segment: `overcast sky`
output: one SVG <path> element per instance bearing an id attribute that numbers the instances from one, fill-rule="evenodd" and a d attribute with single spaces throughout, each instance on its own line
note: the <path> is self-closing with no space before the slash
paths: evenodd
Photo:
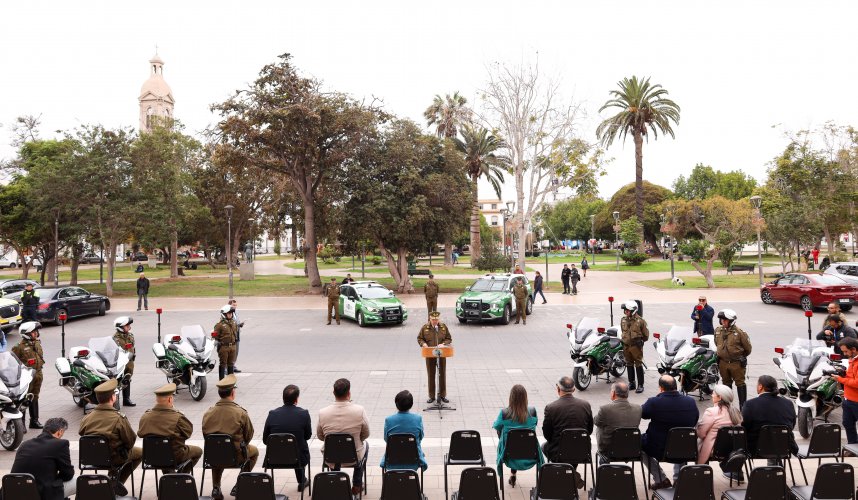
<path id="1" fill-rule="evenodd" d="M 622 77 L 646 76 L 663 85 L 682 109 L 675 139 L 661 138 L 644 146 L 644 179 L 666 186 L 699 162 L 724 170 L 740 169 L 762 181 L 769 161 L 785 147 L 784 132 L 819 126 L 828 120 L 858 126 L 858 66 L 856 62 L 858 1 L 810 1 L 667 1 L 513 2 L 509 1 L 223 2 L 112 2 L 64 1 L 5 2 L 0 17 L 0 159 L 15 154 L 8 143 L 14 118 L 25 114 L 42 115 L 44 137 L 84 124 L 100 123 L 109 127 L 137 125 L 139 89 L 149 75 L 149 61 L 158 45 L 165 76 L 176 100 L 175 114 L 193 134 L 216 120 L 208 107 L 254 79 L 262 66 L 288 51 L 301 71 L 322 79 L 328 87 L 360 97 L 381 97 L 388 111 L 424 124 L 422 113 L 435 95 L 459 91 L 474 102 L 491 63 L 539 60 L 546 73 L 562 79 L 564 96 L 581 104 L 587 115 L 580 123 L 580 135 L 594 141 L 599 108 Z M 601 196 L 609 196 L 619 187 L 634 180 L 634 149 L 631 141 L 610 148 L 610 173 L 600 181 Z M 492 195 L 483 185 L 480 197 Z M 512 198 L 509 181 L 504 198 Z"/>

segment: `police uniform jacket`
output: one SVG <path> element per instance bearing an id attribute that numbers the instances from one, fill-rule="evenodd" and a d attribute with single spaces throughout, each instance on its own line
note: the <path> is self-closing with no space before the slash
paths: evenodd
<path id="1" fill-rule="evenodd" d="M 220 400 L 203 415 L 202 430 L 204 436 L 217 433 L 228 434 L 232 437 L 236 450 L 244 456 L 241 450 L 241 443 L 249 444 L 254 434 L 254 429 L 250 418 L 246 410 L 229 399 L 225 398 Z"/>
<path id="2" fill-rule="evenodd" d="M 340 286 L 334 283 L 327 284 L 326 295 L 329 300 L 339 298 L 340 294 Z"/>
<path id="3" fill-rule="evenodd" d="M 516 284 L 513 288 L 513 294 L 517 300 L 524 300 L 528 297 L 528 292 L 526 286 L 522 284 Z"/>
<path id="4" fill-rule="evenodd" d="M 434 328 L 430 323 L 424 324 L 418 334 L 417 341 L 422 347 L 423 343 L 431 347 L 437 346 L 439 344 L 449 344 L 452 342 L 452 338 L 448 328 L 444 323 L 439 322 L 438 327 L 438 332 L 436 333 Z"/>
<path id="5" fill-rule="evenodd" d="M 136 442 L 136 434 L 132 428 L 126 416 L 114 408 L 111 403 L 98 404 L 80 423 L 79 435 L 99 435 L 107 438 L 111 449 L 111 462 L 117 465 L 126 462 L 129 452 Z"/>
<path id="6" fill-rule="evenodd" d="M 121 349 L 126 350 L 131 358 L 131 361 L 133 361 L 134 356 L 130 356 L 135 353 L 135 339 L 133 333 L 129 332 L 125 332 L 121 333 L 117 332 L 113 335 L 113 339 Z M 127 344 L 131 344 L 131 348 L 126 348 Z"/>
<path id="7" fill-rule="evenodd" d="M 621 320 L 622 340 L 625 345 L 634 345 L 635 341 L 647 341 L 649 337 L 649 332 L 645 320 L 636 314 L 631 317 L 623 317 Z"/>
<path id="8" fill-rule="evenodd" d="M 430 279 L 425 283 L 424 288 L 425 296 L 428 298 L 437 298 L 439 291 L 438 284 L 434 280 Z"/>
<path id="9" fill-rule="evenodd" d="M 37 340 L 32 340 L 22 339 L 19 343 L 12 348 L 12 351 L 24 365 L 37 371 L 41 371 L 44 364 L 44 356 L 41 344 L 41 342 Z M 31 365 L 30 360 L 34 360 Z"/>
<path id="10" fill-rule="evenodd" d="M 752 347 L 747 333 L 734 324 L 728 328 L 721 326 L 717 327 L 715 333 L 715 341 L 717 348 L 717 354 L 720 359 L 727 361 L 740 361 L 740 358 L 750 355 Z"/>
<path id="11" fill-rule="evenodd" d="M 40 296 L 38 291 L 34 289 L 30 291 L 26 290 L 22 293 L 21 298 L 21 302 L 23 307 L 28 307 L 32 308 L 38 306 L 40 301 Z"/>
<path id="12" fill-rule="evenodd" d="M 193 425 L 183 414 L 168 405 L 156 404 L 153 408 L 146 411 L 140 419 L 137 435 L 142 438 L 148 436 L 158 436 L 170 438 L 174 457 L 188 457 L 188 448 L 184 443 L 192 435 Z"/>
<path id="13" fill-rule="evenodd" d="M 214 331 L 217 335 L 216 338 L 220 343 L 222 345 L 228 345 L 233 344 L 237 341 L 238 327 L 234 320 L 228 319 L 222 319 L 214 326 Z"/>

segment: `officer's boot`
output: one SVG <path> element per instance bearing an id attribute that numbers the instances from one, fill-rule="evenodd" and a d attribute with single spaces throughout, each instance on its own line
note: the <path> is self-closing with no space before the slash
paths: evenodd
<path id="1" fill-rule="evenodd" d="M 127 386 L 123 388 L 123 405 L 129 407 L 134 407 L 137 405 L 131 401 L 130 396 L 130 381 L 129 381 Z"/>
<path id="2" fill-rule="evenodd" d="M 228 365 L 227 368 L 227 374 L 234 374 L 234 366 L 230 365 Z"/>
<path id="3" fill-rule="evenodd" d="M 746 401 L 747 397 L 747 388 L 746 384 L 741 386 L 737 386 L 737 390 L 739 399 L 740 412 L 741 411 Z"/>
<path id="4" fill-rule="evenodd" d="M 643 366 L 637 366 L 636 369 L 638 382 L 638 386 L 635 392 L 638 393 L 642 393 L 644 390 L 644 370 Z"/>
<path id="5" fill-rule="evenodd" d="M 31 403 L 29 428 L 34 429 L 42 429 L 43 425 L 39 421 L 39 403 L 37 399 Z"/>
<path id="6" fill-rule="evenodd" d="M 637 386 L 636 383 L 636 373 L 633 365 L 632 365 L 628 367 L 629 390 L 635 390 Z"/>
<path id="7" fill-rule="evenodd" d="M 218 371 L 219 375 L 218 380 L 222 380 L 224 378 L 225 374 L 225 368 L 223 364 L 219 364 Z"/>

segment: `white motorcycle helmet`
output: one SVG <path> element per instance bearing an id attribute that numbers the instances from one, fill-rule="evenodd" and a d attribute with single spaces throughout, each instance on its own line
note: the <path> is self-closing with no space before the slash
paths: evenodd
<path id="1" fill-rule="evenodd" d="M 22 324 L 19 328 L 19 333 L 21 337 L 28 340 L 32 340 L 32 332 L 37 331 L 41 328 L 41 323 L 34 321 L 30 321 Z"/>
<path id="2" fill-rule="evenodd" d="M 227 304 L 220 309 L 220 315 L 222 319 L 227 319 L 226 314 L 230 313 L 234 313 L 234 309 L 232 305 L 228 304 Z"/>
<path id="3" fill-rule="evenodd" d="M 119 333 L 124 333 L 124 326 L 129 325 L 133 323 L 133 318 L 126 316 L 122 316 L 115 319 L 114 324 L 115 330 Z"/>
<path id="4" fill-rule="evenodd" d="M 719 321 L 725 319 L 729 321 L 729 326 L 733 326 L 738 318 L 737 314 L 734 310 L 730 309 L 724 309 L 718 313 L 718 317 Z"/>
<path id="5" fill-rule="evenodd" d="M 632 300 L 629 300 L 622 304 L 621 307 L 624 311 L 625 310 L 631 311 L 632 314 L 636 313 L 638 309 L 638 305 L 636 301 Z"/>

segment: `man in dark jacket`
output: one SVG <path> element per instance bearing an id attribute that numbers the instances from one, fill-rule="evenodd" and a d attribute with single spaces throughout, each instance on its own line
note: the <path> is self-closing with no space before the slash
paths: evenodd
<path id="1" fill-rule="evenodd" d="M 30 321 L 37 321 L 37 315 L 38 307 L 40 304 L 40 295 L 38 291 L 34 289 L 33 283 L 28 282 L 25 287 L 25 289 L 21 296 L 22 312 L 22 323 Z"/>
<path id="2" fill-rule="evenodd" d="M 557 461 L 562 432 L 566 429 L 585 429 L 588 435 L 592 434 L 594 423 L 590 403 L 584 400 L 573 397 L 575 388 L 573 378 L 564 375 L 556 384 L 558 399 L 545 407 L 542 431 L 546 440 L 542 450 L 551 462 Z M 583 485 L 583 480 L 576 470 L 576 481 L 580 489 Z"/>
<path id="3" fill-rule="evenodd" d="M 678 392 L 676 379 L 669 375 L 662 375 L 659 380 L 659 394 L 648 399 L 642 406 L 642 419 L 650 419 L 650 423 L 646 431 L 642 436 L 642 445 L 645 459 L 649 464 L 649 472 L 653 479 L 652 490 L 670 487 L 671 482 L 659 465 L 659 461 L 663 459 L 666 442 L 670 429 L 677 427 L 696 427 L 699 415 L 699 411 L 694 399 Z M 674 464 L 674 478 L 676 477 L 682 464 Z"/>
<path id="4" fill-rule="evenodd" d="M 69 441 L 61 438 L 68 427 L 68 422 L 62 418 L 50 418 L 45 423 L 42 433 L 38 436 L 21 444 L 17 452 L 10 473 L 26 473 L 34 476 L 42 500 L 60 500 L 75 494 L 75 482 L 73 481 L 75 469 L 70 460 Z"/>
<path id="5" fill-rule="evenodd" d="M 762 427 L 766 425 L 785 425 L 790 431 L 794 428 L 796 421 L 796 413 L 793 403 L 778 395 L 778 385 L 776 379 L 769 375 L 761 375 L 758 380 L 757 389 L 758 397 L 747 401 L 742 411 L 743 421 L 741 426 L 745 427 L 749 452 L 756 454 L 758 438 Z M 794 453 L 798 449 L 791 431 L 789 435 L 791 449 Z M 768 465 L 775 465 L 772 459 Z"/>
<path id="6" fill-rule="evenodd" d="M 570 294 L 570 280 L 572 273 L 571 269 L 569 268 L 567 264 L 564 264 L 561 273 L 561 279 L 563 286 L 563 294 Z"/>
<path id="7" fill-rule="evenodd" d="M 830 347 L 834 346 L 845 337 L 858 338 L 855 329 L 845 323 L 839 314 L 829 314 L 825 326 L 821 332 L 817 334 L 816 339 L 822 340 Z"/>
<path id="8" fill-rule="evenodd" d="M 305 467 L 309 462 L 310 457 L 308 442 L 312 435 L 311 417 L 308 411 L 297 406 L 300 391 L 298 387 L 290 384 L 283 389 L 283 406 L 269 412 L 264 426 L 263 437 L 263 443 L 268 445 L 270 434 L 287 433 L 294 435 L 300 448 L 300 464 Z M 305 473 L 303 467 L 294 471 L 299 485 L 297 490 L 301 492 L 309 483 L 309 478 L 305 478 Z"/>
<path id="9" fill-rule="evenodd" d="M 543 277 L 539 271 L 535 271 L 534 286 L 532 294 L 532 300 L 534 304 L 538 293 L 543 298 L 543 304 L 548 303 L 543 292 Z"/>
<path id="10" fill-rule="evenodd" d="M 148 310 L 148 295 L 150 283 L 143 273 L 141 272 L 138 279 L 136 283 L 136 289 L 138 297 L 137 311 L 141 311 L 141 303 L 143 304 L 146 310 Z"/>
<path id="11" fill-rule="evenodd" d="M 705 296 L 700 296 L 698 302 L 691 314 L 691 319 L 695 322 L 693 330 L 701 335 L 714 335 L 714 329 L 713 320 L 715 312 L 713 308 L 709 305 Z"/>

